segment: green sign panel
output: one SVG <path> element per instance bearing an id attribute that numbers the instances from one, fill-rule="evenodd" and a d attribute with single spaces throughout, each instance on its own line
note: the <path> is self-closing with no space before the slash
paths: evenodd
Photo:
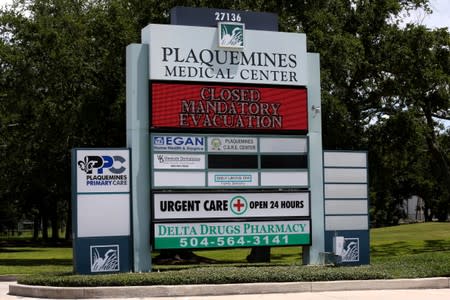
<path id="1" fill-rule="evenodd" d="M 219 248 L 242 247 L 269 246 L 311 245 L 310 224 L 310 220 L 290 220 L 288 221 L 237 222 L 207 223 L 162 223 L 154 224 L 154 245 L 155 249 L 172 249 L 195 248 Z"/>

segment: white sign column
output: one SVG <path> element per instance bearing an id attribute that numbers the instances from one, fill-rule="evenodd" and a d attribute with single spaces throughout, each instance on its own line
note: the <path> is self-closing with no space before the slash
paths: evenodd
<path id="1" fill-rule="evenodd" d="M 327 252 L 333 252 L 341 257 L 341 263 L 347 265 L 370 264 L 369 206 L 368 196 L 368 173 L 367 152 L 359 151 L 324 151 L 324 186 L 325 208 L 325 247 Z"/>
<path id="2" fill-rule="evenodd" d="M 311 218 L 313 223 L 312 230 L 312 246 L 303 246 L 303 260 L 304 264 L 324 264 L 320 254 L 325 251 L 325 245 L 324 210 L 323 182 L 322 131 L 321 108 L 320 83 L 320 59 L 319 54 L 313 53 L 307 53 L 308 65 L 308 101 L 309 151 L 309 169 L 310 181 L 311 203 Z"/>
<path id="3" fill-rule="evenodd" d="M 132 199 L 132 203 L 134 270 L 136 272 L 146 272 L 151 271 L 151 261 L 149 237 L 150 235 L 150 189 L 149 185 L 150 179 L 149 163 L 150 158 L 149 147 L 149 123 L 148 68 L 148 45 L 142 44 L 132 44 L 127 47 L 126 58 L 127 65 L 126 65 L 127 131 L 127 146 L 131 149 L 132 165 L 132 172 L 131 176 L 132 186 L 131 195 Z"/>

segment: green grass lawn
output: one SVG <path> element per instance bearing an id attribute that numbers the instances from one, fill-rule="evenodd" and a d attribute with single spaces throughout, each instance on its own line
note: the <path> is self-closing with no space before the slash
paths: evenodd
<path id="1" fill-rule="evenodd" d="M 450 223 L 423 223 L 384 228 L 371 229 L 371 266 L 360 268 L 373 272 L 386 273 L 388 277 L 401 278 L 440 276 L 450 276 Z M 0 240 L 0 275 L 36 274 L 60 272 L 67 273 L 72 271 L 72 248 L 66 247 L 36 247 L 20 245 L 15 247 L 13 243 L 6 244 Z M 246 265 L 246 256 L 250 253 L 250 249 L 244 248 L 224 250 L 209 250 L 197 251 L 196 254 L 216 261 L 222 267 L 229 267 Z M 271 266 L 292 266 L 301 264 L 301 247 L 273 247 L 271 251 Z M 155 270 L 163 270 L 178 269 L 173 266 L 163 266 L 153 265 Z M 181 268 L 199 268 L 199 266 L 184 266 Z"/>
<path id="2" fill-rule="evenodd" d="M 450 223 L 436 223 L 421 223 L 381 228 L 371 230 L 371 256 L 374 261 L 380 258 L 419 254 L 430 252 L 450 251 Z"/>
<path id="3" fill-rule="evenodd" d="M 72 262 L 72 248 L 62 247 L 22 247 L 0 247 L 0 275 L 36 274 L 41 273 L 68 272 L 73 271 Z"/>

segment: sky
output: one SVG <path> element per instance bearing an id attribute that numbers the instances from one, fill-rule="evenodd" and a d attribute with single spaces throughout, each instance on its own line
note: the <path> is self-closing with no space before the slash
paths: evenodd
<path id="1" fill-rule="evenodd" d="M 416 23 L 420 24 L 425 25 L 430 28 L 435 28 L 448 27 L 450 30 L 450 0 L 431 0 L 430 5 L 433 12 L 430 16 L 421 11 L 417 11 L 409 16 L 406 20 L 412 23 Z"/>
<path id="2" fill-rule="evenodd" d="M 418 11 L 405 18 L 405 21 L 425 25 L 430 28 L 434 28 L 449 27 L 450 29 L 450 0 L 431 0 L 430 3 L 433 13 L 430 15 L 425 14 L 423 11 Z M 0 0 L 0 7 L 6 4 L 11 4 L 13 0 Z"/>

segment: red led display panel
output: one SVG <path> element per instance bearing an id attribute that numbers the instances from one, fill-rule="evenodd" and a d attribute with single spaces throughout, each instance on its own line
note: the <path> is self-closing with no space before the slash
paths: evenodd
<path id="1" fill-rule="evenodd" d="M 303 88 L 245 86 L 192 84 L 180 83 L 151 83 L 151 100 L 152 104 L 151 111 L 151 127 L 156 128 L 217 129 L 250 130 L 261 130 L 282 131 L 286 130 L 307 131 L 308 127 L 307 104 L 307 90 Z"/>

